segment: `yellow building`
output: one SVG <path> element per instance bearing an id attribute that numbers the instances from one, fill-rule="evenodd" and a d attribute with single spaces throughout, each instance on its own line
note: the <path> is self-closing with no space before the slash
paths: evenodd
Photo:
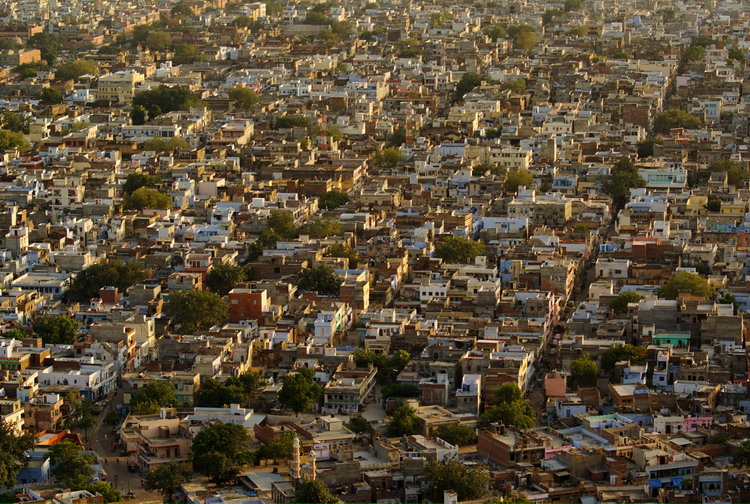
<path id="1" fill-rule="evenodd" d="M 131 104 L 136 87 L 144 82 L 145 76 L 135 71 L 120 71 L 99 78 L 96 93 L 97 100 L 105 100 L 113 103 L 122 104 Z"/>

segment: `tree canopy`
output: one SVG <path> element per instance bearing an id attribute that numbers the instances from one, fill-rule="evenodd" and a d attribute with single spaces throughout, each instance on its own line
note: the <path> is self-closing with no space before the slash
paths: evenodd
<path id="1" fill-rule="evenodd" d="M 235 265 L 223 263 L 212 267 L 206 276 L 205 284 L 213 292 L 222 296 L 226 295 L 239 283 L 247 280 L 247 273 L 245 268 Z"/>
<path id="2" fill-rule="evenodd" d="M 243 466 L 252 462 L 255 457 L 249 447 L 252 440 L 251 434 L 244 426 L 236 424 L 219 422 L 203 427 L 193 439 L 192 450 L 195 469 L 208 477 L 214 483 L 221 484 L 231 482 L 236 478 Z"/>
<path id="3" fill-rule="evenodd" d="M 533 185 L 534 181 L 533 175 L 528 170 L 522 169 L 512 170 L 507 173 L 505 184 L 505 190 L 509 193 L 516 193 L 519 187 L 523 186 L 530 189 Z"/>
<path id="4" fill-rule="evenodd" d="M 123 193 L 129 194 L 142 187 L 152 187 L 158 184 L 160 180 L 159 177 L 142 173 L 130 173 L 127 177 L 123 185 Z"/>
<path id="5" fill-rule="evenodd" d="M 608 349 L 601 355 L 601 367 L 605 370 L 613 370 L 617 362 L 627 361 L 636 362 L 641 362 L 647 360 L 647 349 L 644 347 L 627 344 L 614 346 Z"/>
<path id="6" fill-rule="evenodd" d="M 484 254 L 486 249 L 484 243 L 459 236 L 449 236 L 439 242 L 435 248 L 434 255 L 450 263 L 468 263 L 474 260 L 478 256 Z"/>
<path id="7" fill-rule="evenodd" d="M 679 128 L 692 129 L 698 128 L 702 126 L 702 120 L 697 116 L 688 113 L 679 109 L 670 109 L 663 112 L 654 119 L 653 130 L 655 133 L 668 134 L 671 129 Z"/>
<path id="8" fill-rule="evenodd" d="M 14 426 L 7 422 L 0 419 L 0 485 L 7 488 L 14 488 L 17 484 L 17 477 L 20 470 L 27 466 L 28 460 L 25 453 L 34 446 L 35 442 L 34 436 L 29 433 L 20 433 L 15 431 Z"/>
<path id="9" fill-rule="evenodd" d="M 732 464 L 738 467 L 750 467 L 750 439 L 746 439 L 737 447 L 732 456 Z"/>
<path id="10" fill-rule="evenodd" d="M 177 404 L 177 400 L 175 396 L 175 387 L 170 381 L 164 381 L 150 380 L 131 396 L 130 405 L 134 414 L 151 414 L 158 413 L 160 408 L 173 406 Z"/>
<path id="11" fill-rule="evenodd" d="M 329 489 L 322 480 L 316 479 L 314 480 L 306 480 L 301 483 L 295 491 L 295 502 L 299 504 L 339 504 L 341 501 L 331 493 Z"/>
<path id="12" fill-rule="evenodd" d="M 624 291 L 619 294 L 618 297 L 612 300 L 608 303 L 608 307 L 614 311 L 618 315 L 626 312 L 629 304 L 632 303 L 636 303 L 643 299 L 643 297 L 632 291 Z"/>
<path id="13" fill-rule="evenodd" d="M 597 385 L 596 384 L 599 372 L 599 366 L 590 358 L 588 354 L 584 354 L 574 361 L 571 366 L 571 377 L 576 385 L 588 387 Z"/>
<path id="14" fill-rule="evenodd" d="M 146 269 L 136 261 L 123 262 L 119 260 L 107 260 L 92 265 L 82 271 L 74 278 L 65 294 L 65 300 L 75 302 L 87 302 L 94 298 L 98 297 L 100 288 L 110 286 L 116 287 L 121 292 L 125 292 L 128 287 L 141 282 L 146 278 Z"/>
<path id="15" fill-rule="evenodd" d="M 750 177 L 750 171 L 742 167 L 738 162 L 731 160 L 721 160 L 719 161 L 715 161 L 710 164 L 708 168 L 708 172 L 726 172 L 729 184 L 733 185 L 736 187 L 741 187 Z"/>
<path id="16" fill-rule="evenodd" d="M 162 495 L 164 502 L 171 502 L 171 497 L 181 484 L 190 481 L 193 473 L 190 464 L 182 463 L 172 461 L 167 463 L 158 465 L 152 469 L 147 470 L 143 477 L 144 483 L 144 488 L 149 491 L 157 491 Z"/>
<path id="17" fill-rule="evenodd" d="M 386 167 L 393 168 L 406 159 L 402 152 L 397 147 L 389 147 L 376 152 L 373 158 L 373 163 L 379 167 L 385 166 Z"/>
<path id="18" fill-rule="evenodd" d="M 222 297 L 210 291 L 196 290 L 188 290 L 186 291 L 175 291 L 168 294 L 165 310 L 166 315 L 173 318 L 178 329 L 186 333 L 192 333 L 199 330 L 204 330 L 222 322 L 228 315 L 228 305 Z"/>
<path id="19" fill-rule="evenodd" d="M 284 408 L 289 409 L 298 414 L 308 409 L 314 399 L 318 398 L 322 392 L 321 386 L 314 382 L 314 371 L 309 368 L 300 368 L 297 372 L 286 375 L 281 388 L 278 394 L 278 400 Z"/>
<path id="20" fill-rule="evenodd" d="M 22 133 L 12 131 L 5 129 L 0 129 L 0 152 L 8 151 L 16 148 L 22 154 L 27 152 L 31 148 L 31 144 L 26 139 Z"/>
<path id="21" fill-rule="evenodd" d="M 409 405 L 403 404 L 394 411 L 391 416 L 391 420 L 386 429 L 386 434 L 390 437 L 398 437 L 412 435 L 416 434 L 418 431 L 418 419 L 415 409 Z"/>
<path id="22" fill-rule="evenodd" d="M 236 87 L 228 91 L 228 96 L 233 101 L 235 106 L 240 109 L 246 111 L 252 110 L 258 102 L 259 98 L 257 94 L 252 89 L 240 87 Z"/>
<path id="23" fill-rule="evenodd" d="M 95 62 L 88 60 L 77 59 L 65 63 L 59 66 L 55 72 L 55 77 L 59 80 L 76 80 L 80 77 L 87 74 L 98 74 L 99 69 Z"/>
<path id="24" fill-rule="evenodd" d="M 351 417 L 349 423 L 345 424 L 347 428 L 354 432 L 358 434 L 362 434 L 370 432 L 371 428 L 370 422 L 361 415 L 356 415 Z"/>
<path id="25" fill-rule="evenodd" d="M 143 146 L 146 151 L 153 151 L 157 153 L 172 152 L 178 149 L 183 149 L 189 146 L 188 142 L 184 138 L 178 137 L 173 137 L 169 138 L 152 138 L 144 142 Z"/>
<path id="26" fill-rule="evenodd" d="M 486 467 L 482 465 L 467 465 L 462 463 L 455 457 L 447 457 L 441 461 L 431 461 L 427 467 L 426 478 L 429 485 L 429 494 L 433 502 L 438 502 L 447 489 L 456 492 L 459 502 L 478 500 L 484 498 L 489 494 L 488 487 L 490 483 L 490 476 Z"/>
<path id="27" fill-rule="evenodd" d="M 461 78 L 458 82 L 456 86 L 456 98 L 461 99 L 468 93 L 480 85 L 483 79 L 481 75 L 474 73 L 468 72 L 463 74 Z"/>
<path id="28" fill-rule="evenodd" d="M 451 444 L 461 446 L 475 443 L 477 439 L 477 435 L 474 429 L 464 425 L 456 424 L 446 424 L 438 427 L 434 433 L 436 437 L 438 437 Z"/>
<path id="29" fill-rule="evenodd" d="M 66 315 L 42 314 L 35 317 L 32 322 L 32 329 L 34 334 L 39 337 L 47 344 L 72 344 L 78 339 L 78 332 L 81 325 L 78 321 Z"/>
<path id="30" fill-rule="evenodd" d="M 182 88 L 166 88 L 162 88 L 149 90 L 136 93 L 133 99 L 133 105 L 143 107 L 148 113 L 149 118 L 152 119 L 163 113 L 181 110 L 187 110 L 200 105 L 200 101 L 192 91 Z"/>
<path id="31" fill-rule="evenodd" d="M 508 383 L 503 385 L 496 391 L 495 404 L 489 407 L 480 417 L 479 426 L 484 429 L 492 423 L 499 422 L 507 426 L 512 426 L 521 429 L 525 429 L 530 428 L 536 425 L 536 414 L 529 402 L 523 399 L 523 395 L 520 389 L 516 383 Z"/>
<path id="32" fill-rule="evenodd" d="M 507 32 L 509 37 L 513 39 L 515 47 L 518 49 L 526 51 L 531 50 L 538 40 L 535 28 L 527 24 L 521 24 L 519 25 L 514 25 L 508 28 Z"/>
<path id="33" fill-rule="evenodd" d="M 312 291 L 322 294 L 334 295 L 339 293 L 340 286 L 343 282 L 342 278 L 335 274 L 334 269 L 327 265 L 319 265 L 311 268 L 307 268 L 301 271 L 299 275 L 299 288 L 303 290 Z"/>
<path id="34" fill-rule="evenodd" d="M 623 208 L 630 198 L 630 189 L 635 188 L 644 187 L 646 184 L 645 180 L 641 177 L 635 165 L 629 159 L 622 159 L 615 164 L 611 169 L 609 178 L 603 183 L 603 191 L 611 197 L 616 208 Z"/>
<path id="35" fill-rule="evenodd" d="M 63 441 L 52 446 L 49 451 L 50 455 L 50 461 L 54 468 L 51 473 L 58 481 L 63 482 L 69 486 L 80 485 L 84 484 L 96 473 L 93 465 L 95 461 L 94 455 L 83 452 L 80 446 L 70 441 Z"/>
<path id="36" fill-rule="evenodd" d="M 316 218 L 307 222 L 298 228 L 297 233 L 300 235 L 307 235 L 311 238 L 316 239 L 339 235 L 341 234 L 341 224 L 337 219 L 327 218 Z"/>
<path id="37" fill-rule="evenodd" d="M 327 192 L 319 198 L 319 206 L 327 210 L 331 210 L 339 207 L 347 203 L 349 199 L 345 193 L 336 190 L 332 190 Z"/>
<path id="38" fill-rule="evenodd" d="M 338 257 L 347 259 L 347 268 L 356 268 L 358 262 L 362 259 L 362 255 L 356 250 L 346 245 L 340 244 L 334 244 L 329 246 L 325 256 L 328 257 Z"/>
<path id="39" fill-rule="evenodd" d="M 658 290 L 658 295 L 663 298 L 668 299 L 677 299 L 679 293 L 683 291 L 688 291 L 691 295 L 702 297 L 709 299 L 713 296 L 713 290 L 706 279 L 697 274 L 684 271 L 679 271 L 673 275 L 667 283 Z"/>
<path id="40" fill-rule="evenodd" d="M 170 209 L 172 206 L 172 198 L 168 195 L 157 190 L 145 187 L 141 187 L 123 198 L 123 205 L 126 210 L 136 210 L 140 211 L 144 209 Z"/>

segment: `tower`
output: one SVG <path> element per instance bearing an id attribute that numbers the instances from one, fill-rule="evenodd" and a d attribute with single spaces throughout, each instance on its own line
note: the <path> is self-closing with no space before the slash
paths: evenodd
<path id="1" fill-rule="evenodd" d="M 312 449 L 309 454 L 310 460 L 310 469 L 311 473 L 310 478 L 313 482 L 316 478 L 317 473 L 316 460 L 316 453 L 314 449 Z"/>
<path id="2" fill-rule="evenodd" d="M 299 437 L 295 435 L 293 443 L 292 472 L 292 476 L 294 480 L 298 480 L 301 478 L 300 455 L 300 444 Z"/>

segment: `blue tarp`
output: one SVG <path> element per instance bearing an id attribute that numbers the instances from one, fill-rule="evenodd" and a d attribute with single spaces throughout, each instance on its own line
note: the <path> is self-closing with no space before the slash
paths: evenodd
<path id="1" fill-rule="evenodd" d="M 654 480 L 649 480 L 649 488 L 660 488 L 662 487 L 662 483 L 661 480 L 657 479 L 652 479 Z"/>

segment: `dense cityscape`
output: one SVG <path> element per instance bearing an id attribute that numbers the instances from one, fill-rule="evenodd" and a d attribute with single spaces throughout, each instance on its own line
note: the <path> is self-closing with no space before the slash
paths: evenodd
<path id="1" fill-rule="evenodd" d="M 536 0 L 233 1 L 221 0 L 6 0 L 0 3 L 0 502 L 58 504 L 159 503 L 222 504 L 622 503 L 717 504 L 750 502 L 750 398 L 744 315 L 750 313 L 750 8 L 747 2 Z"/>

